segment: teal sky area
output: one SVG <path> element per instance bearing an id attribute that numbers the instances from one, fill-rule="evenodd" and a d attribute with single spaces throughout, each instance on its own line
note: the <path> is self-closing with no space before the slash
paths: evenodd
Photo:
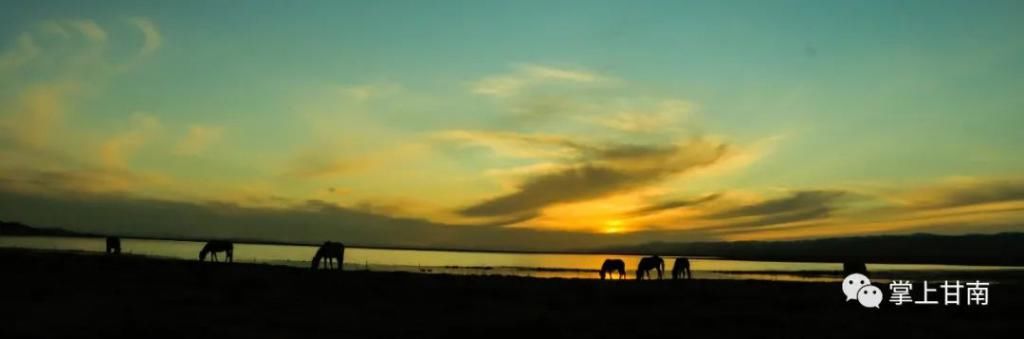
<path id="1" fill-rule="evenodd" d="M 367 243 L 522 248 L 564 248 L 660 240 L 763 240 L 913 232 L 960 233 L 1017 231 L 1024 216 L 1024 160 L 1018 155 L 1024 143 L 1024 45 L 1021 1 L 308 1 L 300 2 L 112 1 L 11 2 L 0 16 L 0 189 L 20 204 L 0 208 L 0 218 L 111 233 L 252 236 L 222 206 L 237 208 L 233 215 L 280 213 L 259 237 L 351 237 Z M 152 221 L 158 203 L 199 209 L 189 228 L 117 220 L 118 213 Z M 339 211 L 445 236 L 404 238 L 331 213 Z M 106 214 L 53 216 L 49 209 L 101 202 Z M 296 235 L 287 225 L 309 227 Z"/>

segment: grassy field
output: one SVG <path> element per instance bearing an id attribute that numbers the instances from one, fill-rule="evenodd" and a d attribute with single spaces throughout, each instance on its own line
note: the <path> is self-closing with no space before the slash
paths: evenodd
<path id="1" fill-rule="evenodd" d="M 1024 300 L 1021 285 L 1015 283 L 992 285 L 989 306 L 896 306 L 884 301 L 880 309 L 867 309 L 854 302 L 845 302 L 840 287 L 834 283 L 781 282 L 730 280 L 658 281 L 608 281 L 356 271 L 330 272 L 257 264 L 215 264 L 131 256 L 109 256 L 81 253 L 0 249 L 0 263 L 5 287 L 0 292 L 0 338 L 165 336 L 182 337 L 309 337 L 326 335 L 352 337 L 447 337 L 466 335 L 477 337 L 516 336 L 559 337 L 692 337 L 696 336 L 843 337 L 857 338 L 890 337 L 1016 337 L 1024 327 L 1017 316 Z"/>

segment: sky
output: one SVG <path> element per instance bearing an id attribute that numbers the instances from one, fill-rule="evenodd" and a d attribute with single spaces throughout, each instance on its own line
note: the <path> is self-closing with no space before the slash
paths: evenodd
<path id="1" fill-rule="evenodd" d="M 329 239 L 364 245 L 549 250 L 581 249 L 659 241 L 777 240 L 926 232 L 948 234 L 1024 231 L 1024 132 L 1024 24 L 1020 1 L 401 1 L 210 2 L 206 1 L 24 1 L 5 4 L 0 26 L 0 220 L 110 234 L 177 237 L 223 237 L 318 243 Z"/>

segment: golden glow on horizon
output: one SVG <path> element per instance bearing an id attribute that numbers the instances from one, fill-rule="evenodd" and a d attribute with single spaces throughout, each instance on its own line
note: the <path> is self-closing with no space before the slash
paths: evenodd
<path id="1" fill-rule="evenodd" d="M 625 232 L 624 226 L 624 222 L 618 219 L 614 219 L 606 221 L 604 226 L 603 233 L 610 234 L 616 234 Z"/>

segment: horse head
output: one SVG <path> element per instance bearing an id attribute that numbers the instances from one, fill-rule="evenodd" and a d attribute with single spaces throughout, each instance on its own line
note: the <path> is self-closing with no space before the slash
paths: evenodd
<path id="1" fill-rule="evenodd" d="M 318 252 L 314 257 L 312 261 L 312 265 L 311 269 L 313 270 L 317 270 L 319 267 L 321 259 L 321 256 Z"/>

